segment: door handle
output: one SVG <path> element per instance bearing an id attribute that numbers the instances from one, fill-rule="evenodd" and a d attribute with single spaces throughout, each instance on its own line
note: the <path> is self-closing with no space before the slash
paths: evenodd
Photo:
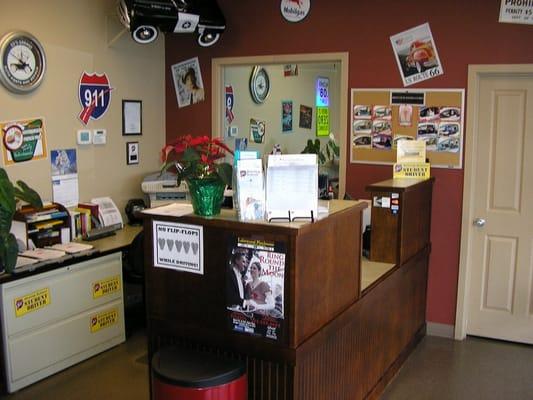
<path id="1" fill-rule="evenodd" d="M 473 225 L 477 227 L 482 227 L 484 226 L 486 222 L 485 219 L 481 218 L 477 218 L 473 220 Z"/>

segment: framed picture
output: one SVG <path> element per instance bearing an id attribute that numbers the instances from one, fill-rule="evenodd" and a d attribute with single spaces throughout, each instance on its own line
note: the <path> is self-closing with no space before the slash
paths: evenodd
<path id="1" fill-rule="evenodd" d="M 123 135 L 142 135 L 142 101 L 138 100 L 122 100 L 122 129 Z"/>
<path id="2" fill-rule="evenodd" d="M 126 143 L 127 147 L 127 165 L 138 164 L 139 164 L 139 142 L 128 142 Z"/>

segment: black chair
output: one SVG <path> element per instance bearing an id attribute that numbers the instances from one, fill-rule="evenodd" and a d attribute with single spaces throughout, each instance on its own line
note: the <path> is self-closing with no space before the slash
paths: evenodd
<path id="1" fill-rule="evenodd" d="M 140 231 L 136 236 L 129 247 L 124 253 L 123 260 L 124 307 L 126 331 L 126 335 L 129 337 L 134 330 L 146 327 L 145 294 L 144 263 L 144 232 Z"/>

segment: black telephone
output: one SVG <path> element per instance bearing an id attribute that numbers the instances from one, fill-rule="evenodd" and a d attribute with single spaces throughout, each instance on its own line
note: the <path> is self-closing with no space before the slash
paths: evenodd
<path id="1" fill-rule="evenodd" d="M 129 225 L 142 225 L 142 219 L 139 214 L 139 212 L 145 209 L 146 205 L 143 199 L 137 198 L 139 199 L 130 199 L 127 203 L 125 208 L 125 212 L 127 216 Z"/>

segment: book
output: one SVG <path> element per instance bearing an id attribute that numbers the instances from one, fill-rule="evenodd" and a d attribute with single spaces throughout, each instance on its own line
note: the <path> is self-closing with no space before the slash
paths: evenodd
<path id="1" fill-rule="evenodd" d="M 82 202 L 78 203 L 78 208 L 89 209 L 92 218 L 97 221 L 99 217 L 99 208 L 98 204 L 90 202 Z"/>
<path id="2" fill-rule="evenodd" d="M 66 252 L 58 250 L 49 249 L 43 248 L 37 248 L 33 250 L 28 250 L 21 253 L 21 256 L 41 260 L 60 258 L 66 255 Z"/>
<path id="3" fill-rule="evenodd" d="M 94 248 L 92 245 L 81 243 L 73 242 L 69 242 L 67 243 L 59 244 L 55 244 L 49 247 L 50 249 L 63 251 L 70 254 L 73 254 L 93 249 Z"/>

